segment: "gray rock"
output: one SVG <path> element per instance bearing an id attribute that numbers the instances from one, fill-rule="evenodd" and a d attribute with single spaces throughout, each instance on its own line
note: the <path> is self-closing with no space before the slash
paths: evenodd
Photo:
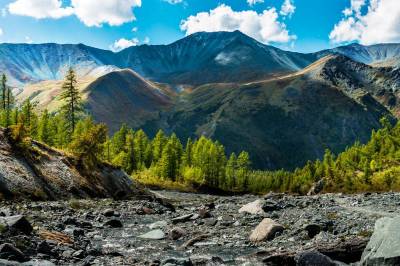
<path id="1" fill-rule="evenodd" d="M 7 227 L 8 227 L 8 229 L 14 232 L 21 232 L 25 234 L 29 234 L 31 233 L 33 229 L 31 225 L 27 219 L 23 216 L 21 215 L 18 215 L 14 216 L 0 217 L 0 224 L 2 224 Z"/>
<path id="2" fill-rule="evenodd" d="M 264 218 L 261 223 L 255 228 L 250 236 L 250 241 L 253 242 L 259 242 L 267 240 L 272 240 L 275 236 L 276 233 L 284 231 L 284 227 L 278 223 L 271 219 L 267 218 Z"/>
<path id="3" fill-rule="evenodd" d="M 115 215 L 115 213 L 114 209 L 107 209 L 103 211 L 103 215 L 106 217 L 111 217 Z"/>
<path id="4" fill-rule="evenodd" d="M 22 262 L 26 261 L 25 255 L 18 249 L 12 245 L 7 243 L 0 245 L 0 258 L 14 261 Z"/>
<path id="5" fill-rule="evenodd" d="M 400 215 L 399 217 L 391 218 L 386 217 L 380 219 L 375 223 L 375 227 L 374 232 L 362 256 L 361 265 L 372 266 L 391 266 L 400 265 Z"/>
<path id="6" fill-rule="evenodd" d="M 254 201 L 243 206 L 239 209 L 239 213 L 246 213 L 256 215 L 264 214 L 265 213 L 262 207 L 264 203 L 261 199 Z"/>
<path id="7" fill-rule="evenodd" d="M 156 229 L 146 233 L 139 236 L 138 236 L 139 238 L 148 239 L 158 240 L 165 239 L 165 233 L 161 230 L 160 229 Z"/>
<path id="8" fill-rule="evenodd" d="M 115 228 L 119 228 L 123 227 L 123 225 L 121 221 L 117 219 L 113 219 L 106 221 L 103 225 L 103 226 L 108 227 Z"/>
<path id="9" fill-rule="evenodd" d="M 27 262 L 21 264 L 21 266 L 55 266 L 55 264 L 49 261 L 45 260 L 38 260 L 34 259 L 36 260 L 31 260 Z"/>
<path id="10" fill-rule="evenodd" d="M 308 234 L 308 235 L 311 239 L 313 238 L 320 233 L 322 228 L 321 227 L 319 224 L 309 224 L 304 227 L 305 232 L 306 230 Z"/>
<path id="11" fill-rule="evenodd" d="M 171 229 L 168 234 L 168 238 L 173 240 L 177 240 L 186 235 L 187 234 L 186 230 L 183 230 L 185 229 L 178 227 L 174 227 L 176 228 Z"/>
<path id="12" fill-rule="evenodd" d="M 185 215 L 177 217 L 172 219 L 171 222 L 174 224 L 187 222 L 188 221 L 192 218 L 193 214 L 187 214 L 189 215 Z"/>
<path id="13" fill-rule="evenodd" d="M 152 229 L 162 229 L 166 227 L 167 227 L 168 224 L 166 220 L 165 222 L 164 220 L 162 221 L 158 221 L 149 225 L 149 228 Z"/>
<path id="14" fill-rule="evenodd" d="M 297 266 L 336 266 L 340 265 L 326 256 L 317 251 L 306 251 L 308 252 L 301 253 L 295 258 Z"/>

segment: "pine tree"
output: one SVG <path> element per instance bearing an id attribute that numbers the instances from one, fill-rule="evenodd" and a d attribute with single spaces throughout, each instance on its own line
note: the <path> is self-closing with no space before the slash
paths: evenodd
<path id="1" fill-rule="evenodd" d="M 50 116 L 47 109 L 46 108 L 43 112 L 41 117 L 40 120 L 38 128 L 38 136 L 39 140 L 49 145 L 53 145 L 54 144 L 53 139 L 53 135 L 51 125 Z"/>
<path id="2" fill-rule="evenodd" d="M 60 108 L 65 118 L 67 127 L 68 133 L 72 135 L 75 130 L 76 124 L 79 118 L 79 115 L 82 111 L 81 95 L 77 87 L 76 75 L 73 69 L 71 67 L 66 74 L 65 80 L 62 86 L 62 92 L 59 98 L 64 101 L 64 105 Z"/>
<path id="3" fill-rule="evenodd" d="M 6 102 L 7 94 L 6 96 L 7 87 L 6 82 L 7 84 L 7 78 L 5 74 L 2 74 L 1 81 L 1 107 L 4 111 L 6 108 Z"/>

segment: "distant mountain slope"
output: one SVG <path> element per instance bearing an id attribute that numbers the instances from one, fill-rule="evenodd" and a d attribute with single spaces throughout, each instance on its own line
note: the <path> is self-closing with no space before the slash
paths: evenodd
<path id="1" fill-rule="evenodd" d="M 131 127 L 138 128 L 142 127 L 146 129 L 146 125 L 154 121 L 154 131 L 161 127 L 162 119 L 162 113 L 166 111 L 172 104 L 173 93 L 167 89 L 150 82 L 131 70 L 125 69 L 126 70 L 115 71 L 107 74 L 99 78 L 87 86 L 83 92 L 85 96 L 85 107 L 93 116 L 95 120 L 105 122 L 110 128 L 113 131 L 117 130 L 124 122 Z"/>
<path id="2" fill-rule="evenodd" d="M 46 80 L 53 80 L 62 79 L 67 69 L 72 65 L 80 76 L 98 76 L 107 73 L 114 68 L 106 64 L 109 56 L 113 56 L 112 52 L 87 47 L 83 45 L 73 45 L 69 44 L 63 45 L 50 43 L 48 44 L 0 44 L 0 72 L 6 73 L 9 78 L 10 84 L 14 86 L 20 86 L 29 83 L 34 83 Z"/>
<path id="3" fill-rule="evenodd" d="M 208 83 L 249 81 L 278 73 L 291 72 L 301 69 L 315 60 L 316 56 L 284 51 L 274 47 L 262 44 L 238 31 L 230 32 L 196 33 L 169 45 L 129 47 L 117 55 L 125 59 L 124 66 L 136 70 L 144 76 L 165 83 L 199 85 Z"/>
<path id="4" fill-rule="evenodd" d="M 326 50 L 319 52 L 315 53 L 316 56 L 320 58 L 330 54 L 336 53 L 344 55 L 354 60 L 365 64 L 387 66 L 400 67 L 400 44 L 378 44 L 369 46 L 365 46 L 358 44 L 349 44 L 351 45 L 337 47 L 337 48 Z"/>
<path id="5" fill-rule="evenodd" d="M 345 92 L 351 96 L 361 93 L 369 93 L 382 104 L 389 109 L 398 117 L 400 116 L 400 69 L 391 67 L 375 67 L 354 61 L 345 56 L 339 55 L 330 55 L 318 61 L 312 65 L 316 66 L 318 63 L 318 67 L 310 67 L 306 69 L 307 73 L 317 79 L 323 80 L 333 86 L 340 88 Z"/>
<path id="6" fill-rule="evenodd" d="M 324 149 L 328 148 L 335 152 L 342 151 L 357 140 L 364 142 L 368 140 L 372 130 L 379 127 L 379 120 L 383 115 L 391 116 L 388 110 L 367 93 L 361 93 L 357 96 L 349 97 L 340 89 L 323 81 L 310 76 L 306 73 L 300 73 L 280 79 L 272 79 L 267 81 L 251 83 L 246 85 L 228 84 L 213 84 L 199 87 L 186 97 L 184 103 L 177 108 L 169 120 L 173 129 L 183 139 L 189 136 L 193 136 L 193 131 L 198 136 L 203 134 L 219 140 L 226 146 L 229 152 L 237 152 L 243 149 L 249 150 L 256 167 L 273 169 L 286 168 L 292 168 L 303 165 L 307 160 L 323 157 Z"/>

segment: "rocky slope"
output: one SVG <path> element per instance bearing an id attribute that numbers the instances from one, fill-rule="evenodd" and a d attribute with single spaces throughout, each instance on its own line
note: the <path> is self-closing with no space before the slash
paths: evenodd
<path id="1" fill-rule="evenodd" d="M 34 142 L 29 152 L 21 152 L 11 143 L 5 130 L 0 128 L 0 197 L 3 199 L 9 199 L 30 198 L 36 200 L 50 200 L 68 198 L 112 197 L 119 198 L 148 196 L 149 194 L 142 187 L 137 184 L 126 174 L 122 171 L 107 165 L 101 165 L 97 168 L 89 172 L 82 169 L 74 159 L 63 153 L 47 147 L 39 143 Z"/>
<path id="2" fill-rule="evenodd" d="M 398 193 L 352 195 L 332 194 L 300 197 L 281 194 L 271 194 L 261 197 L 247 195 L 227 197 L 169 192 L 161 192 L 164 196 L 174 200 L 175 209 L 167 208 L 157 203 L 140 200 L 118 201 L 107 200 L 95 201 L 72 201 L 11 203 L 0 203 L 1 216 L 0 224 L 5 224 L 0 239 L 1 243 L 10 243 L 0 246 L 0 263 L 11 265 L 9 260 L 30 261 L 27 266 L 35 262 L 41 265 L 68 265 L 258 265 L 347 265 L 363 260 L 364 265 L 379 265 L 394 266 L 400 257 L 399 250 L 391 247 L 398 244 L 398 219 L 394 218 L 397 214 L 400 197 Z M 387 217 L 375 226 L 375 222 L 381 217 Z"/>

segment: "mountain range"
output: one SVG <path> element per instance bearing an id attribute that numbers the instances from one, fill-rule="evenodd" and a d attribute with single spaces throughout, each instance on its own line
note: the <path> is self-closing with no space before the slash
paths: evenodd
<path id="1" fill-rule="evenodd" d="M 217 139 L 226 146 L 228 152 L 248 150 L 256 167 L 265 169 L 292 168 L 303 165 L 307 160 L 321 158 L 326 148 L 338 153 L 356 141 L 366 142 L 372 130 L 379 127 L 379 121 L 382 116 L 388 116 L 395 120 L 400 114 L 400 97 L 398 90 L 400 83 L 400 44 L 384 44 L 369 46 L 353 44 L 313 53 L 305 54 L 286 51 L 260 43 L 238 31 L 233 32 L 196 33 L 169 45 L 145 45 L 131 47 L 117 53 L 83 45 L 35 44 L 0 44 L 0 71 L 7 74 L 20 102 L 28 98 L 38 103 L 39 108 L 47 108 L 54 112 L 59 106 L 58 96 L 65 71 L 71 66 L 78 72 L 79 87 L 84 95 L 85 106 L 98 122 L 106 122 L 113 132 L 123 123 L 135 128 L 143 128 L 151 136 L 160 128 L 168 132 L 175 132 L 182 139 L 204 135 Z"/>

